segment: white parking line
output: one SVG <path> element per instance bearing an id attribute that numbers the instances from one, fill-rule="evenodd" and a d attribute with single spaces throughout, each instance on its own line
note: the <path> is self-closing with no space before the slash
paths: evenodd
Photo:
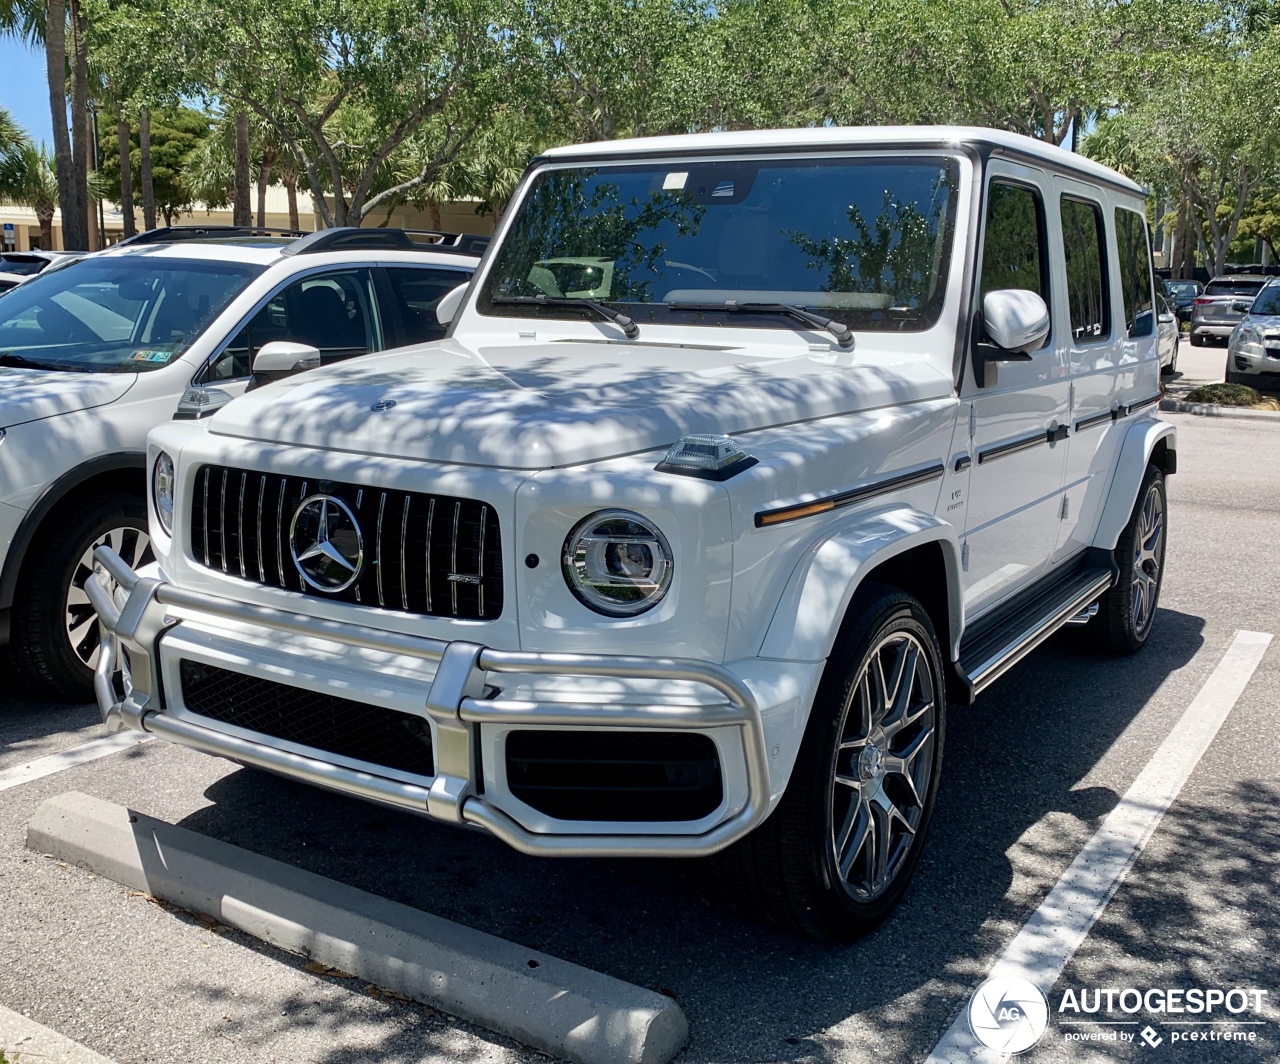
<path id="1" fill-rule="evenodd" d="M 1273 637 L 1269 634 L 1239 631 L 1218 665 L 1154 756 L 993 966 L 988 977 L 1020 976 L 1035 984 L 1047 993 L 1105 908 L 1249 682 Z M 991 1064 L 1008 1060 L 1008 1055 L 985 1049 L 972 1037 L 963 1008 L 931 1053 L 926 1064 L 956 1064 L 961 1061 Z"/>
<path id="2" fill-rule="evenodd" d="M 132 731 L 126 731 L 95 740 L 0 771 L 0 792 L 60 771 L 104 757 L 143 743 L 151 741 L 152 737 Z"/>

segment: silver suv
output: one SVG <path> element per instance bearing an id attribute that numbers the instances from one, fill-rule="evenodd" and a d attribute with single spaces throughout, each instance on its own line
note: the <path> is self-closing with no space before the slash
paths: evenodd
<path id="1" fill-rule="evenodd" d="M 1247 312 L 1248 305 L 1268 281 L 1266 276 L 1246 274 L 1236 274 L 1216 277 L 1209 282 L 1202 294 L 1196 297 L 1193 304 L 1190 337 L 1191 344 L 1196 347 L 1205 346 L 1208 340 L 1226 340 Z"/>
<path id="2" fill-rule="evenodd" d="M 1268 390 L 1280 390 L 1280 279 L 1272 279 L 1260 291 L 1242 320 L 1235 328 L 1229 339 L 1226 373 L 1226 382 L 1245 384 Z"/>

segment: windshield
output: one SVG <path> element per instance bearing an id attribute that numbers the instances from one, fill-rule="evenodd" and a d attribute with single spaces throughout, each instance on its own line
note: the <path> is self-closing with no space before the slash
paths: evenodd
<path id="1" fill-rule="evenodd" d="M 1193 281 L 1175 281 L 1165 281 L 1165 288 L 1171 296 L 1177 298 L 1182 298 L 1193 297 L 1199 293 L 1200 289 L 1199 285 Z"/>
<path id="2" fill-rule="evenodd" d="M 1250 313 L 1256 315 L 1280 315 L 1280 285 L 1270 285 L 1262 290 L 1252 305 Z"/>
<path id="3" fill-rule="evenodd" d="M 535 311 L 525 300 L 547 297 L 535 312 L 563 317 L 591 317 L 588 308 L 552 304 L 556 298 L 588 299 L 620 306 L 637 322 L 721 325 L 731 319 L 716 307 L 728 301 L 793 305 L 826 311 L 856 329 L 899 330 L 927 328 L 937 320 L 944 298 L 956 208 L 958 165 L 943 157 L 906 159 L 722 161 L 560 169 L 539 174 L 523 201 L 477 301 L 482 314 L 527 316 Z M 793 329 L 784 317 L 737 313 L 731 323 Z"/>
<path id="4" fill-rule="evenodd" d="M 28 364 L 41 368 L 75 371 L 144 371 L 158 369 L 177 358 L 262 268 L 255 265 L 161 259 L 152 256 L 90 257 L 60 269 L 47 271 L 11 291 L 0 303 L 0 364 Z"/>
<path id="5" fill-rule="evenodd" d="M 0 271 L 21 276 L 33 275 L 39 272 L 48 264 L 48 260 L 32 256 L 10 255 L 2 255 L 0 259 Z"/>

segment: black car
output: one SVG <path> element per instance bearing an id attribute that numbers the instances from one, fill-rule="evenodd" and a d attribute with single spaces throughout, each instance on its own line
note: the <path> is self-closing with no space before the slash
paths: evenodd
<path id="1" fill-rule="evenodd" d="M 1169 301 L 1173 306 L 1179 323 L 1191 322 L 1194 299 L 1203 292 L 1204 286 L 1201 282 L 1194 280 L 1175 280 L 1164 281 L 1165 290 Z"/>

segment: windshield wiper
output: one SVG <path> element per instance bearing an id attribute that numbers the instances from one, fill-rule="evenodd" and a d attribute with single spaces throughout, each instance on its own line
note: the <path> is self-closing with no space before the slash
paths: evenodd
<path id="1" fill-rule="evenodd" d="M 0 366 L 6 366 L 20 368 L 31 368 L 49 370 L 67 371 L 75 368 L 58 363 L 53 363 L 32 359 L 9 352 L 0 352 Z"/>
<path id="2" fill-rule="evenodd" d="M 734 313 L 751 313 L 784 315 L 827 331 L 835 337 L 840 347 L 850 350 L 854 345 L 855 337 L 850 327 L 844 323 L 810 311 L 801 306 L 794 304 L 755 302 L 740 302 L 733 299 L 722 302 L 671 302 L 666 304 L 670 309 L 685 310 L 723 311 Z"/>
<path id="3" fill-rule="evenodd" d="M 580 297 L 551 297 L 544 295 L 536 296 L 491 296 L 491 303 L 502 305 L 566 306 L 581 307 L 588 310 L 620 327 L 628 339 L 636 339 L 639 335 L 639 329 L 633 319 L 594 300 Z"/>

